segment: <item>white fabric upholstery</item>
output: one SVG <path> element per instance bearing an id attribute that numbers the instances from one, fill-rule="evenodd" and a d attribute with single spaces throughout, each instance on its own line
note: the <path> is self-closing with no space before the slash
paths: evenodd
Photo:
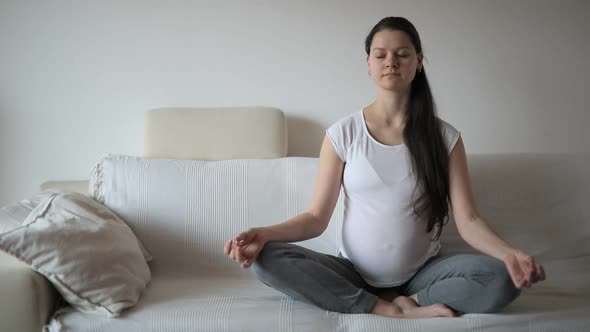
<path id="1" fill-rule="evenodd" d="M 582 250 L 580 241 L 590 234 L 590 212 L 586 207 L 590 201 L 590 174 L 586 171 L 590 165 L 590 155 L 579 155 L 509 154 L 505 155 L 470 155 L 468 164 L 472 180 L 472 186 L 480 212 L 508 242 L 542 258 L 558 256 L 568 250 L 565 245 L 578 245 L 578 249 Z M 443 246 L 448 252 L 471 251 L 470 247 L 462 241 L 451 218 L 450 227 L 444 229 Z"/>
<path id="2" fill-rule="evenodd" d="M 250 271 L 242 270 L 223 255 L 222 248 L 225 241 L 247 227 L 272 224 L 289 218 L 307 208 L 316 174 L 317 158 L 288 158 L 265 160 L 237 160 L 212 162 L 173 160 L 154 160 L 117 156 L 104 160 L 99 189 L 106 205 L 125 218 L 153 256 L 153 280 L 143 300 L 120 320 L 96 320 L 82 313 L 72 312 L 56 317 L 56 322 L 63 322 L 63 331 L 157 331 L 268 330 L 326 331 L 409 330 L 466 331 L 509 331 L 584 331 L 590 328 L 587 312 L 590 306 L 587 276 L 590 272 L 590 216 L 587 210 L 590 177 L 586 172 L 590 159 L 555 155 L 512 155 L 468 157 L 479 209 L 497 231 L 516 246 L 533 253 L 546 268 L 548 280 L 527 291 L 503 312 L 495 314 L 474 314 L 454 319 L 398 320 L 368 315 L 354 315 L 326 312 L 305 303 L 294 301 L 256 281 Z M 327 231 L 320 237 L 300 244 L 327 253 L 335 253 L 340 240 L 341 196 Z M 452 219 L 443 232 L 443 247 L 448 252 L 468 251 L 467 246 L 458 238 Z"/>
<path id="3" fill-rule="evenodd" d="M 326 331 L 398 331 L 402 332 L 421 331 L 493 331 L 528 331 L 532 332 L 545 331 L 571 331 L 586 332 L 590 326 L 586 317 L 590 307 L 585 297 L 559 288 L 543 286 L 532 289 L 512 303 L 506 312 L 494 314 L 471 314 L 458 318 L 441 318 L 414 320 L 393 319 L 367 314 L 343 314 L 321 310 L 303 302 L 297 301 L 253 279 L 239 278 L 224 278 L 214 275 L 199 277 L 192 275 L 161 275 L 153 277 L 149 290 L 137 306 L 119 319 L 108 319 L 77 312 L 69 312 L 57 320 L 62 326 L 62 331 L 92 332 L 103 331 L 154 331 L 194 332 L 199 331 L 307 331 L 311 332 Z M 590 270 L 586 267 L 568 273 L 588 274 Z M 551 273 L 560 267 L 549 263 L 548 268 Z"/>
<path id="4" fill-rule="evenodd" d="M 214 108 L 210 109 L 196 108 L 180 108 L 158 109 L 145 113 L 144 157 L 163 158 L 213 160 L 248 158 L 279 158 L 287 155 L 287 133 L 286 124 L 283 112 L 276 108 L 262 107 L 241 107 L 239 108 Z"/>
<path id="5" fill-rule="evenodd" d="M 154 270 L 195 272 L 244 275 L 243 271 L 227 260 L 221 249 L 226 241 L 242 230 L 252 226 L 269 225 L 285 220 L 299 213 L 309 202 L 312 189 L 310 185 L 316 171 L 317 159 L 311 158 L 249 159 L 214 161 L 151 159 L 122 156 L 112 156 L 104 159 L 96 169 L 99 174 L 90 177 L 99 181 L 98 185 L 91 183 L 91 187 L 96 188 L 92 195 L 114 211 L 126 221 L 153 257 L 150 267 Z M 340 240 L 338 231 L 342 217 L 342 195 L 326 236 L 310 240 L 307 244 L 318 250 L 335 253 Z"/>

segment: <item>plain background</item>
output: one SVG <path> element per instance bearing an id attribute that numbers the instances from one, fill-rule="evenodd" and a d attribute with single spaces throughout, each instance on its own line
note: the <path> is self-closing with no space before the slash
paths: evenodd
<path id="1" fill-rule="evenodd" d="M 363 41 L 372 26 L 385 16 L 403 16 L 411 20 L 420 32 L 427 61 L 425 69 L 432 87 L 440 116 L 461 131 L 468 153 L 565 153 L 590 152 L 585 130 L 590 121 L 587 99 L 590 22 L 586 19 L 590 11 L 590 1 L 485 0 L 471 1 L 333 1 L 309 0 L 287 1 L 12 1 L 0 0 L 0 206 L 25 198 L 38 190 L 40 183 L 47 180 L 87 179 L 92 166 L 106 153 L 142 154 L 143 112 L 160 107 L 274 106 L 282 109 L 288 118 L 290 156 L 317 156 L 325 129 L 332 123 L 370 103 L 375 97 L 375 86 L 367 74 Z"/>

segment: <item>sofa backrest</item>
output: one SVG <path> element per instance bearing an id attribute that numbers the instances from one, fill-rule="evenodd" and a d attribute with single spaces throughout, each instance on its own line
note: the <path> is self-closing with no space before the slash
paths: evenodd
<path id="1" fill-rule="evenodd" d="M 153 257 L 152 268 L 156 271 L 170 271 L 198 273 L 244 274 L 236 264 L 232 264 L 223 253 L 224 243 L 246 228 L 275 224 L 294 216 L 306 208 L 310 199 L 317 166 L 317 159 L 300 157 L 272 159 L 251 159 L 212 161 L 152 159 L 118 156 L 104 158 L 96 167 L 91 180 L 91 187 L 95 188 L 92 196 L 121 216 L 130 226 Z M 324 236 L 308 241 L 304 244 L 318 250 L 334 253 L 337 247 L 342 209 L 341 198 L 329 229 Z"/>
<path id="2" fill-rule="evenodd" d="M 154 258 L 152 265 L 154 272 L 183 272 L 248 276 L 222 253 L 226 241 L 247 228 L 270 225 L 284 221 L 304 211 L 310 202 L 319 159 L 298 157 L 271 159 L 246 159 L 214 161 L 151 159 L 122 156 L 110 156 L 97 165 L 92 178 L 93 196 L 120 215 L 131 227 Z M 516 246 L 535 253 L 549 250 L 559 243 L 590 232 L 590 215 L 586 209 L 589 178 L 583 175 L 588 165 L 575 158 L 561 156 L 515 155 L 496 156 L 484 155 L 469 157 L 473 187 L 481 213 L 503 237 Z M 344 195 L 341 193 L 329 226 L 323 236 L 299 244 L 325 253 L 336 254 L 340 240 Z M 447 252 L 469 252 L 469 247 L 459 237 L 452 217 L 443 232 L 443 246 Z"/>
<path id="3" fill-rule="evenodd" d="M 590 164 L 590 155 L 542 154 L 498 154 L 496 155 L 469 155 L 468 161 L 476 203 L 482 216 L 493 226 L 494 230 L 515 247 L 523 249 L 542 260 L 571 254 L 571 246 L 582 247 L 590 234 L 590 175 L 588 171 Z M 460 240 L 454 219 L 452 217 L 444 233 L 443 242 L 448 252 L 472 250 Z"/>

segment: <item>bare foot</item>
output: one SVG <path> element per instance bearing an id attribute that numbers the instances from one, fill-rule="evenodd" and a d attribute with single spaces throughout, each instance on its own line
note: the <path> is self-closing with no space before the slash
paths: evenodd
<path id="1" fill-rule="evenodd" d="M 418 318 L 441 317 L 454 317 L 454 312 L 444 305 L 440 304 L 436 304 L 422 307 L 417 306 L 415 302 L 407 297 L 403 296 L 398 296 L 392 303 L 378 299 L 377 303 L 371 312 L 373 314 L 381 315 L 389 317 L 400 318 Z"/>
<path id="2" fill-rule="evenodd" d="M 409 318 L 434 317 L 454 317 L 455 315 L 453 311 L 445 305 L 441 304 L 435 304 L 427 306 L 422 307 L 418 306 L 416 302 L 412 299 L 408 297 L 404 296 L 397 296 L 393 302 L 394 305 L 398 305 L 401 309 L 404 314 Z"/>
<path id="3" fill-rule="evenodd" d="M 393 302 L 393 303 L 398 305 L 402 310 L 403 311 L 410 311 L 415 308 L 419 307 L 415 301 L 412 298 L 404 296 L 398 296 Z"/>

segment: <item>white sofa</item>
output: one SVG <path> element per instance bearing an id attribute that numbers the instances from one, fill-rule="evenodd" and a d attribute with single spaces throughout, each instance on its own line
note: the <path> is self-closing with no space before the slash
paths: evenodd
<path id="1" fill-rule="evenodd" d="M 588 210 L 590 181 L 587 171 L 590 161 L 588 156 L 519 154 L 505 155 L 469 155 L 469 164 L 478 206 L 485 217 L 504 238 L 534 255 L 545 266 L 548 279 L 524 293 L 502 312 L 493 314 L 471 314 L 458 318 L 440 318 L 416 320 L 391 319 L 367 314 L 343 314 L 325 311 L 306 303 L 295 301 L 256 280 L 251 272 L 242 270 L 223 255 L 223 244 L 238 232 L 249 227 L 268 225 L 287 219 L 306 208 L 311 196 L 317 165 L 317 158 L 284 157 L 286 144 L 275 144 L 277 139 L 286 139 L 283 117 L 274 112 L 278 130 L 268 148 L 259 155 L 233 159 L 231 145 L 227 148 L 228 154 L 220 154 L 215 158 L 199 158 L 192 155 L 192 159 L 221 159 L 216 161 L 118 156 L 105 157 L 93 175 L 90 194 L 124 218 L 154 257 L 151 263 L 152 280 L 140 302 L 115 320 L 72 311 L 53 316 L 50 330 L 75 331 L 297 331 L 548 331 L 590 331 L 590 286 L 587 280 L 590 268 L 590 214 Z M 343 207 L 341 195 L 329 227 L 321 237 L 300 243 L 316 250 L 335 254 L 340 240 L 340 229 Z M 471 251 L 459 237 L 452 219 L 443 231 L 443 249 L 450 253 Z M 50 315 L 50 308 L 33 299 L 35 312 L 21 312 L 19 316 L 38 321 Z M 211 134 L 227 137 L 229 133 L 243 132 L 249 125 L 224 131 L 225 118 L 219 113 L 216 132 Z M 2 289 L 16 287 L 38 299 L 44 298 L 34 287 L 14 283 L 8 285 L 3 277 Z M 3 319 L 9 319 L 7 300 L 1 297 Z M 192 148 L 185 138 L 170 144 Z M 23 268 L 19 273 L 31 280 L 33 274 Z M 244 141 L 248 136 L 232 136 L 235 142 Z M 282 151 L 283 155 L 272 156 L 271 150 Z M 45 285 L 45 293 L 49 294 L 52 288 Z M 245 144 L 237 152 L 248 148 Z"/>
<path id="2" fill-rule="evenodd" d="M 278 158 L 285 157 L 287 153 L 287 132 L 284 114 L 276 108 L 262 107 L 243 107 L 239 108 L 219 108 L 207 109 L 173 108 L 156 109 L 146 112 L 144 120 L 144 148 L 143 155 L 147 158 L 164 158 L 169 157 L 190 159 L 219 160 L 237 158 Z M 61 305 L 60 298 L 55 290 L 44 277 L 16 259 L 0 250 L 0 320 L 0 332 L 9 331 L 23 332 L 32 331 L 41 331 L 57 308 Z M 42 191 L 53 189 L 72 191 L 89 194 L 89 180 L 63 180 L 61 181 L 46 181 L 39 186 Z M 19 210 L 8 210 L 0 209 L 0 221 L 25 220 L 25 210 L 31 211 L 39 202 L 41 194 L 20 202 Z"/>

